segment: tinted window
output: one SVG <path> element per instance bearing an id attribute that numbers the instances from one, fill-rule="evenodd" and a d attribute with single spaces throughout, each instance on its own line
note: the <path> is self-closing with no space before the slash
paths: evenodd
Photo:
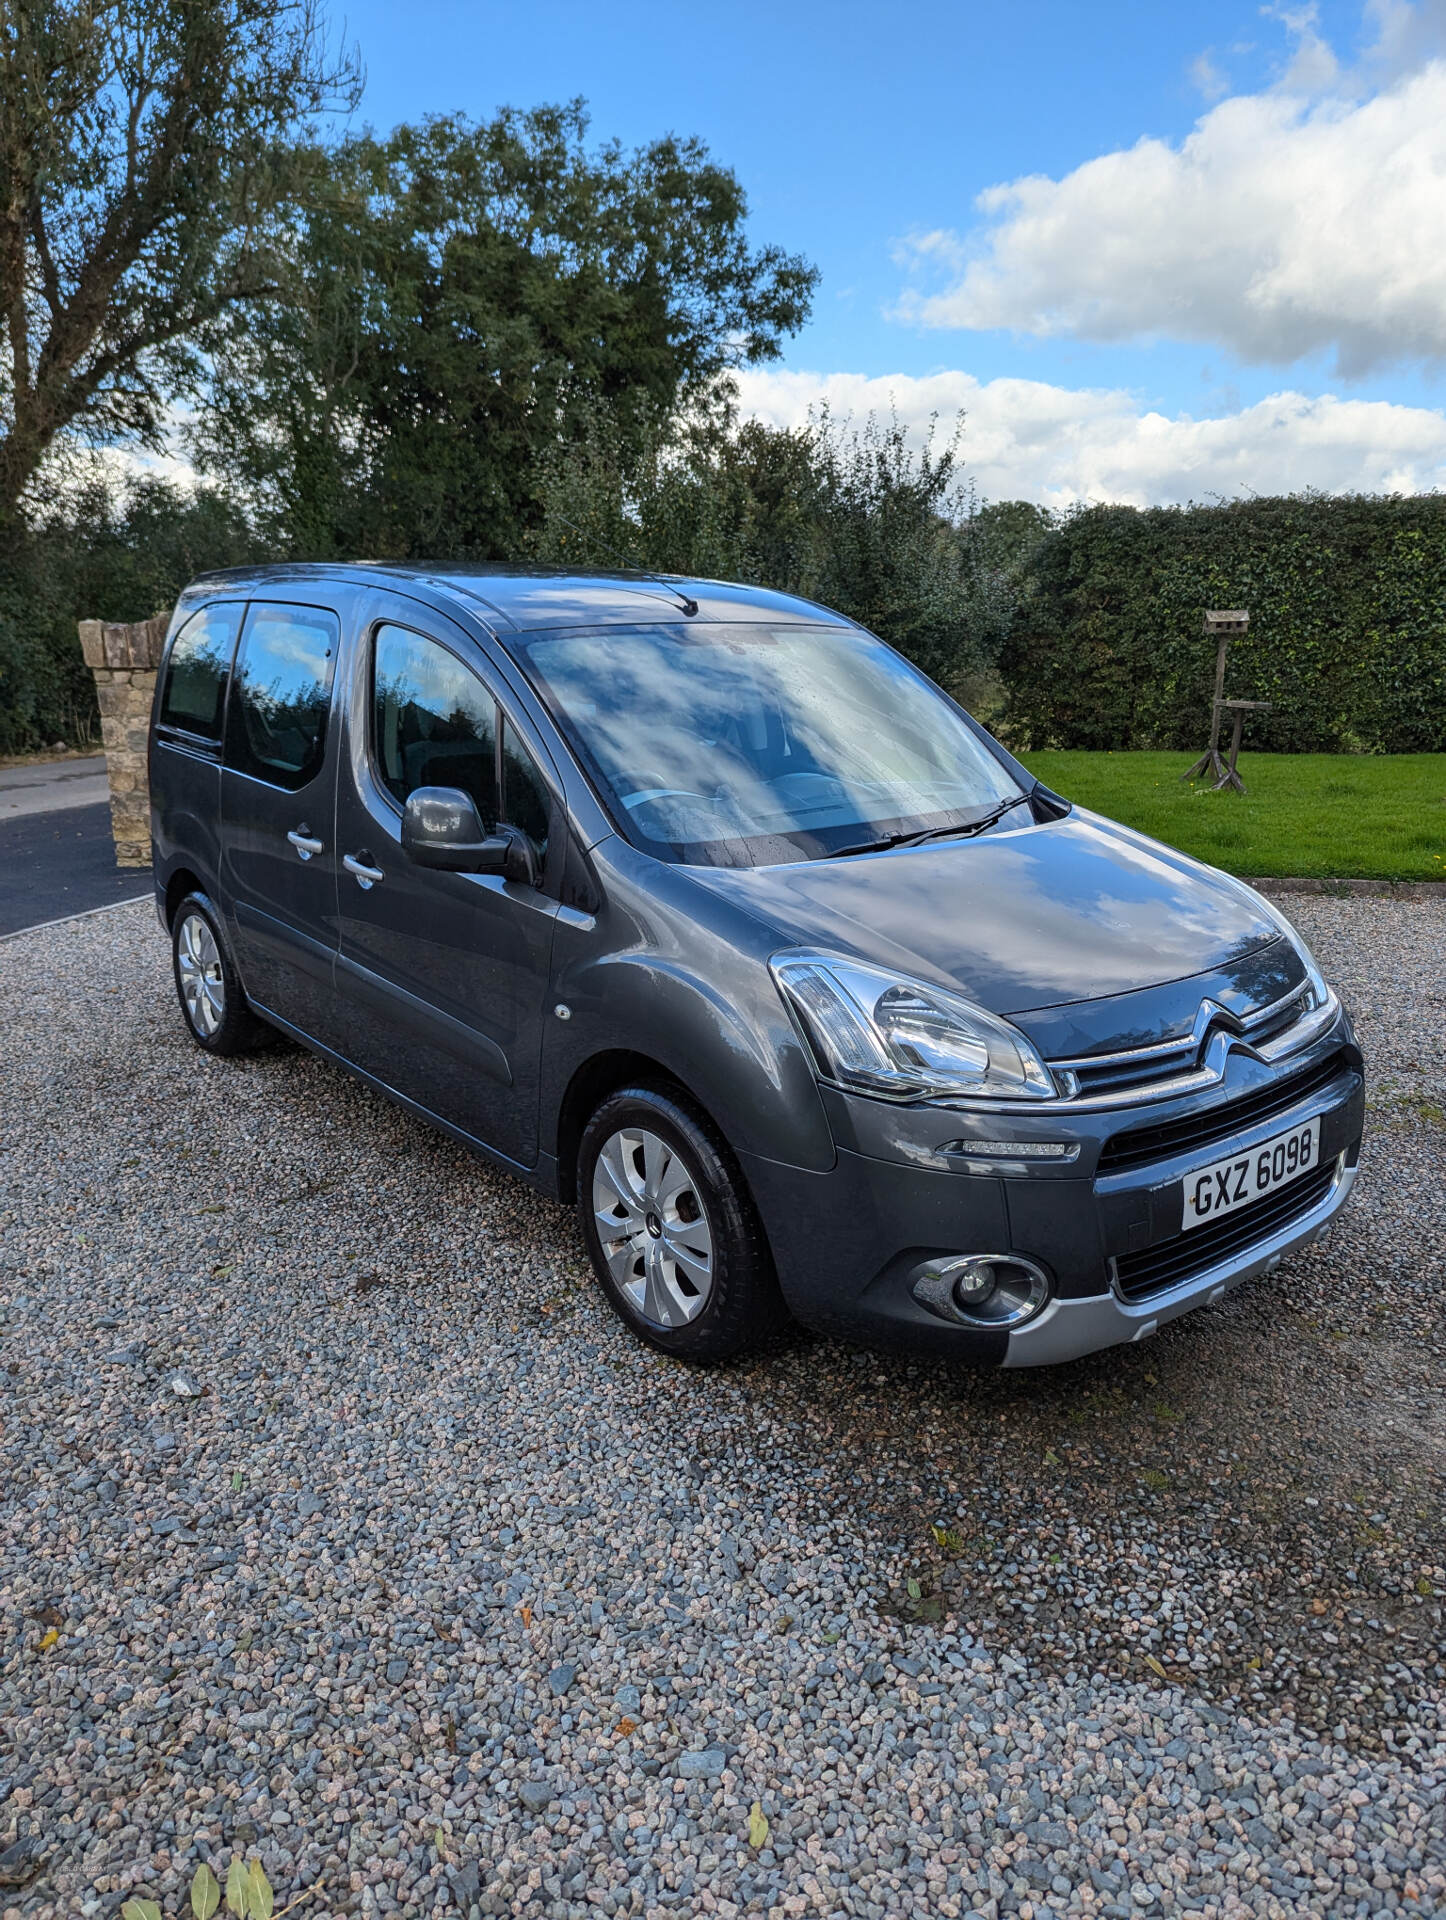
<path id="1" fill-rule="evenodd" d="M 239 770 L 276 785 L 296 789 L 314 777 L 322 764 L 333 668 L 340 635 L 337 617 L 321 609 L 262 604 L 252 606 L 240 647 L 229 723 L 228 762 Z"/>
<path id="2" fill-rule="evenodd" d="M 548 841 L 549 797 L 532 757 L 509 723 L 503 722 L 504 813 L 507 821 L 525 831 L 540 851 L 544 850 Z"/>
<path id="3" fill-rule="evenodd" d="M 243 605 L 235 603 L 207 607 L 194 615 L 177 634 L 171 646 L 159 711 L 160 723 L 215 740 L 220 740 L 226 680 Z"/>
<path id="4" fill-rule="evenodd" d="M 400 806 L 418 786 L 458 787 L 472 796 L 486 830 L 498 822 L 496 705 L 481 681 L 450 652 L 417 634 L 398 627 L 382 626 L 376 633 L 374 657 L 374 734 L 376 763 L 383 783 Z"/>

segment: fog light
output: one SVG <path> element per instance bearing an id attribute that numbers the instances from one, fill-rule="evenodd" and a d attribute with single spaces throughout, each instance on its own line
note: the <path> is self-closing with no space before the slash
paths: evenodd
<path id="1" fill-rule="evenodd" d="M 922 1263 L 911 1276 L 911 1292 L 920 1304 L 943 1319 L 983 1329 L 1006 1329 L 1023 1324 L 1041 1310 L 1051 1294 L 1051 1281 L 1045 1270 L 1035 1262 L 1012 1255 L 943 1255 Z"/>
<path id="2" fill-rule="evenodd" d="M 996 1280 L 992 1263 L 980 1261 L 964 1268 L 954 1282 L 953 1296 L 957 1304 L 971 1306 L 988 1298 L 996 1291 Z"/>

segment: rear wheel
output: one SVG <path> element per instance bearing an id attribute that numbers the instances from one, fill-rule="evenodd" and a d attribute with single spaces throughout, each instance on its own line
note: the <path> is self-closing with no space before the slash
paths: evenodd
<path id="1" fill-rule="evenodd" d="M 224 1058 L 256 1047 L 266 1030 L 251 1011 L 222 934 L 214 906 L 203 893 L 191 893 L 180 902 L 172 921 L 173 968 L 179 1003 L 192 1039 L 206 1051 Z"/>
<path id="2" fill-rule="evenodd" d="M 702 1114 L 672 1092 L 633 1086 L 611 1095 L 593 1116 L 581 1142 L 578 1187 L 582 1230 L 597 1277 L 615 1310 L 637 1335 L 665 1352 L 701 1361 L 721 1360 L 752 1347 L 774 1332 L 785 1316 L 762 1229 L 739 1171 L 723 1141 Z"/>

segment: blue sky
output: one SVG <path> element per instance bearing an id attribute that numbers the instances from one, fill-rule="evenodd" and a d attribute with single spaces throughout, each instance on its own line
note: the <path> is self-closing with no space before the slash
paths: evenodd
<path id="1" fill-rule="evenodd" d="M 524 8 L 441 0 L 365 1 L 345 14 L 369 71 L 361 117 L 380 128 L 420 114 L 586 97 L 596 135 L 635 144 L 665 132 L 700 135 L 745 183 L 754 237 L 801 251 L 822 270 L 813 321 L 788 347 L 783 373 L 744 381 L 744 404 L 772 419 L 796 419 L 821 398 L 854 413 L 891 402 L 911 422 L 961 406 L 980 482 L 992 496 L 1166 498 L 1280 486 L 1446 485 L 1446 264 L 1446 222 L 1446 5 L 1430 0 L 1264 7 L 1221 0 L 1204 9 L 1126 0 L 1018 0 L 996 6 L 756 4 L 717 7 L 535 0 Z M 1034 185 L 981 209 L 979 195 L 1029 179 Z"/>

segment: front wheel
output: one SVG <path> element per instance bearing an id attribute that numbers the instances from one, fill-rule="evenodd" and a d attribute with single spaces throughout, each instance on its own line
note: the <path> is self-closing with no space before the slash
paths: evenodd
<path id="1" fill-rule="evenodd" d="M 191 1038 L 207 1052 L 225 1057 L 255 1048 L 265 1031 L 247 1003 L 236 969 L 226 946 L 215 909 L 207 896 L 198 892 L 184 897 L 172 920 L 173 969 L 178 998 Z"/>
<path id="2" fill-rule="evenodd" d="M 730 1152 L 705 1117 L 671 1092 L 634 1086 L 615 1093 L 595 1112 L 583 1136 L 579 1161 L 578 1202 L 584 1238 L 600 1283 L 619 1316 L 643 1339 L 667 1353 L 700 1361 L 723 1360 L 762 1342 L 785 1317 L 761 1224 Z"/>

